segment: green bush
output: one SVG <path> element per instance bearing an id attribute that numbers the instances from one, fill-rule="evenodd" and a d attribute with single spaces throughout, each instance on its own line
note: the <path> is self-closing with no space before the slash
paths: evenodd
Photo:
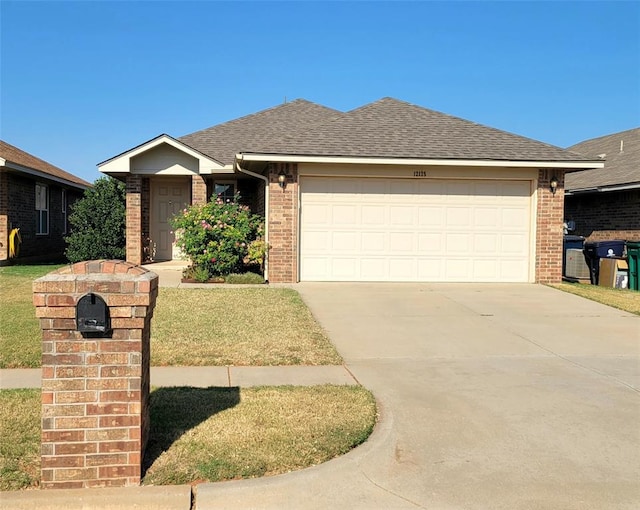
<path id="1" fill-rule="evenodd" d="M 225 283 L 232 284 L 264 284 L 265 282 L 264 278 L 260 275 L 256 273 L 250 272 L 240 274 L 238 273 L 232 273 L 225 277 Z"/>
<path id="2" fill-rule="evenodd" d="M 249 254 L 249 246 L 262 236 L 264 227 L 262 218 L 251 213 L 248 207 L 237 203 L 240 196 L 236 195 L 233 200 L 223 200 L 218 197 L 204 204 L 196 204 L 184 209 L 170 221 L 175 233 L 177 246 L 189 257 L 194 268 L 200 270 L 205 269 L 210 276 L 227 275 L 234 272 L 240 272 Z"/>
<path id="3" fill-rule="evenodd" d="M 105 259 L 125 259 L 126 201 L 125 184 L 110 177 L 102 177 L 97 180 L 92 187 L 86 190 L 83 197 L 74 204 L 69 219 L 71 230 L 70 235 L 65 238 L 67 245 L 65 254 L 69 261 L 73 263 L 86 260 Z"/>

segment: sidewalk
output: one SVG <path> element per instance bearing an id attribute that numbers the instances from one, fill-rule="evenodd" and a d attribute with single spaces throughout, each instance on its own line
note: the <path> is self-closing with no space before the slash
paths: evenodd
<path id="1" fill-rule="evenodd" d="M 345 366 L 339 365 L 325 365 L 321 366 L 228 366 L 206 367 L 151 367 L 151 386 L 161 387 L 176 386 L 209 387 L 213 386 L 222 387 L 243 387 L 288 385 L 307 386 L 323 384 L 356 385 L 357 381 Z M 41 369 L 0 369 L 0 389 L 27 388 L 39 388 L 41 384 Z"/>

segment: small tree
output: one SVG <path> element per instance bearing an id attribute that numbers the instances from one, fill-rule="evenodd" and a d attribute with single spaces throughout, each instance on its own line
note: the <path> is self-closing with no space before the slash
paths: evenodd
<path id="1" fill-rule="evenodd" d="M 205 204 L 194 204 L 176 215 L 171 222 L 176 234 L 176 243 L 191 260 L 194 270 L 206 271 L 209 276 L 225 275 L 242 270 L 243 260 L 249 256 L 249 245 L 263 235 L 263 221 L 261 217 L 251 213 L 248 207 L 237 203 L 240 196 L 236 195 L 233 200 L 224 200 L 218 197 Z"/>
<path id="2" fill-rule="evenodd" d="M 95 182 L 93 187 L 85 190 L 83 198 L 74 203 L 69 219 L 71 227 L 71 234 L 64 239 L 68 245 L 65 253 L 69 261 L 73 263 L 86 260 L 103 259 L 125 259 L 126 203 L 125 184 L 110 177 L 101 177 Z"/>

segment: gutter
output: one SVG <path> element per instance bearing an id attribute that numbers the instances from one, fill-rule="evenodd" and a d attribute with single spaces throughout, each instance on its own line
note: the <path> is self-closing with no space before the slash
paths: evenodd
<path id="1" fill-rule="evenodd" d="M 264 212 L 265 216 L 264 238 L 267 248 L 269 245 L 269 231 L 268 227 L 269 219 L 269 180 L 266 176 L 244 169 L 240 166 L 240 162 L 244 159 L 242 154 L 237 154 L 235 158 L 235 169 L 239 172 L 264 181 L 265 185 L 265 208 Z M 265 254 L 264 269 L 264 278 L 268 283 L 268 264 L 268 248 Z"/>
<path id="2" fill-rule="evenodd" d="M 586 188 L 582 188 L 570 190 L 565 190 L 565 195 L 571 196 L 572 195 L 577 195 L 593 193 L 611 192 L 638 189 L 640 188 L 640 183 L 629 183 L 631 184 L 611 185 L 607 185 L 599 187 Z"/>

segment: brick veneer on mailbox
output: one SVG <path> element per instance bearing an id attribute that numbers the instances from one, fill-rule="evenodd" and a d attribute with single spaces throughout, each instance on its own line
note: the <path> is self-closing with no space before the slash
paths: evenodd
<path id="1" fill-rule="evenodd" d="M 41 326 L 43 342 L 42 371 L 42 409 L 41 488 L 74 488 L 136 485 L 140 483 L 143 457 L 149 429 L 149 402 L 150 326 L 158 290 L 158 275 L 142 268 L 117 259 L 77 263 L 60 269 L 33 281 L 33 299 Z M 84 337 L 76 328 L 76 304 L 81 297 L 90 292 L 100 295 L 106 302 L 110 310 L 112 333 L 104 338 Z"/>

